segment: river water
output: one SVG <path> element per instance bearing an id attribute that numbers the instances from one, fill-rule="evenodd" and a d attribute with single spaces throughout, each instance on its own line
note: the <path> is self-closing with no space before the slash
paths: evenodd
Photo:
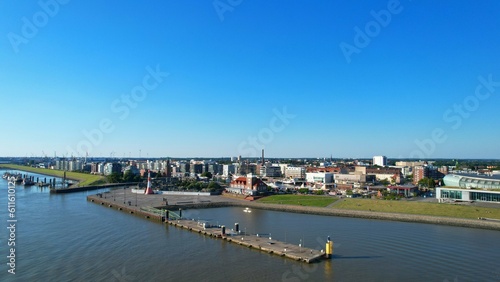
<path id="1" fill-rule="evenodd" d="M 8 189 L 6 180 L 0 179 L 0 220 L 2 224 L 0 254 L 2 261 L 0 269 L 0 281 L 500 281 L 500 232 L 494 231 L 436 225 L 296 214 L 253 209 L 252 213 L 245 213 L 241 207 L 183 211 L 185 216 L 231 226 L 238 221 L 242 230 L 279 240 L 302 245 L 310 248 L 323 249 L 328 235 L 334 242 L 334 259 L 309 265 L 176 228 L 114 210 L 86 201 L 86 196 L 100 191 L 55 195 L 49 194 L 48 188 L 16 186 L 15 191 L 16 218 L 15 241 L 15 275 L 9 273 L 8 257 L 10 253 L 7 240 L 12 235 L 8 228 Z"/>

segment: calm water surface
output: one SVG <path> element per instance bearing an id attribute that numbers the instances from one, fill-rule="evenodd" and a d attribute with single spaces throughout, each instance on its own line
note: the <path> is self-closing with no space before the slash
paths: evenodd
<path id="1" fill-rule="evenodd" d="M 50 195 L 47 188 L 16 186 L 16 216 L 18 220 L 16 228 L 16 275 L 9 274 L 7 264 L 8 248 L 6 240 L 9 236 L 7 219 L 7 181 L 0 179 L 0 220 L 3 226 L 0 239 L 0 256 L 3 262 L 0 268 L 0 281 L 500 281 L 500 232 L 494 231 L 422 224 L 295 214 L 254 209 L 251 213 L 244 213 L 242 208 L 225 208 L 184 211 L 184 215 L 196 219 L 202 219 L 232 227 L 235 222 L 239 223 L 242 230 L 297 244 L 302 243 L 307 247 L 323 249 L 326 237 L 330 235 L 335 244 L 335 255 L 333 260 L 308 265 L 175 228 L 94 204 L 86 201 L 86 196 L 99 191 L 61 195 Z"/>

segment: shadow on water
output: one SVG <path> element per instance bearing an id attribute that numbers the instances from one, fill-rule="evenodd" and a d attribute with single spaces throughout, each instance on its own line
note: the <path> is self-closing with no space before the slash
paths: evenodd
<path id="1" fill-rule="evenodd" d="M 375 259 L 382 258 L 382 256 L 348 256 L 336 255 L 334 254 L 332 259 L 336 260 L 339 259 Z"/>

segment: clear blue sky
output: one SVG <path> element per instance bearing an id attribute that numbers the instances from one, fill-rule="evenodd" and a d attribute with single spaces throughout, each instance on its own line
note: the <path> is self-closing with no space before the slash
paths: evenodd
<path id="1" fill-rule="evenodd" d="M 500 158 L 498 142 L 500 138 L 500 78 L 500 2 L 496 1 L 368 1 L 361 3 L 350 1 L 229 1 L 238 5 L 231 7 L 227 0 L 123 2 L 90 1 L 76 1 L 43 7 L 35 1 L 0 1 L 0 91 L 1 115 L 0 156 L 58 155 L 87 154 L 92 156 L 213 157 L 259 154 L 262 147 L 270 157 L 367 157 L 384 154 L 389 157 Z M 291 116 L 283 122 L 276 113 L 285 110 Z M 492 82 L 481 84 L 479 77 Z M 157 81 L 150 76 L 156 70 Z M 129 96 L 128 104 L 120 99 Z"/>

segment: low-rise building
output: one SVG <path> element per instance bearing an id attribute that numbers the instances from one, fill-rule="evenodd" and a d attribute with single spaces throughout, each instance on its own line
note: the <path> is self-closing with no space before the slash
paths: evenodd
<path id="1" fill-rule="evenodd" d="M 466 189 L 447 187 L 436 187 L 436 197 L 439 202 L 443 202 L 451 200 L 454 201 L 468 201 L 491 202 L 496 202 L 500 203 L 500 191 L 485 190 L 473 189 Z"/>
<path id="2" fill-rule="evenodd" d="M 321 183 L 328 184 L 333 183 L 334 178 L 334 174 L 333 173 L 325 172 L 309 172 L 311 173 L 306 173 L 306 181 L 310 183 Z"/>
<path id="3" fill-rule="evenodd" d="M 274 166 L 266 165 L 260 167 L 260 176 L 263 177 L 280 177 L 282 176 L 281 172 L 281 168 L 278 166 Z"/>
<path id="4" fill-rule="evenodd" d="M 267 191 L 267 185 L 263 181 L 252 174 L 247 174 L 247 176 L 242 176 L 238 177 L 231 182 L 228 188 L 225 190 L 230 193 L 248 195 L 256 195 L 260 192 L 264 192 Z"/>
<path id="5" fill-rule="evenodd" d="M 284 174 L 286 178 L 297 179 L 301 179 L 305 178 L 306 169 L 303 167 L 293 167 L 289 166 L 285 168 L 285 174 Z"/>
<path id="6" fill-rule="evenodd" d="M 388 186 L 387 188 L 389 192 L 394 193 L 401 194 L 407 197 L 416 195 L 417 192 L 418 194 L 418 187 L 413 185 L 405 186 L 407 185 L 403 186 Z"/>
<path id="7" fill-rule="evenodd" d="M 442 179 L 446 187 L 436 187 L 436 198 L 441 202 L 449 200 L 466 201 L 495 202 L 500 202 L 500 177 L 492 175 L 470 175 L 448 174 Z"/>
<path id="8" fill-rule="evenodd" d="M 334 174 L 334 179 L 336 184 L 345 184 L 362 183 L 366 183 L 367 181 L 367 175 L 365 174 Z"/>

